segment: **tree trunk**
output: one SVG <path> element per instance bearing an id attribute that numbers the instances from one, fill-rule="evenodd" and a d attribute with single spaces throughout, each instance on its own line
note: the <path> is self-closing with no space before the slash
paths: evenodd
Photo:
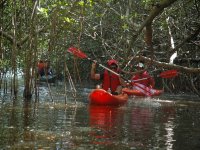
<path id="1" fill-rule="evenodd" d="M 38 3 L 38 0 L 36 0 L 34 4 L 31 17 L 30 26 L 29 43 L 28 47 L 30 48 L 26 51 L 26 58 L 25 65 L 26 63 L 25 72 L 25 85 L 24 94 L 24 98 L 29 99 L 32 97 L 32 79 L 34 76 L 35 65 L 34 61 L 34 57 L 36 57 L 35 54 L 34 48 L 36 49 L 36 46 L 34 47 L 35 41 L 36 41 L 35 22 L 36 7 Z"/>

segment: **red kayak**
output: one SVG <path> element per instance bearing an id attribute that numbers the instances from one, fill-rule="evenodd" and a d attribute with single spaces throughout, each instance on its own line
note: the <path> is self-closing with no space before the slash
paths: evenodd
<path id="1" fill-rule="evenodd" d="M 151 89 L 148 91 L 144 91 L 136 89 L 123 88 L 122 91 L 130 96 L 130 95 L 141 96 L 157 96 L 161 95 L 164 91 L 163 90 Z"/>
<path id="2" fill-rule="evenodd" d="M 128 95 L 127 94 L 113 95 L 102 89 L 95 89 L 89 94 L 89 98 L 90 104 L 95 105 L 104 105 L 115 106 L 122 105 L 126 103 L 128 99 Z"/>

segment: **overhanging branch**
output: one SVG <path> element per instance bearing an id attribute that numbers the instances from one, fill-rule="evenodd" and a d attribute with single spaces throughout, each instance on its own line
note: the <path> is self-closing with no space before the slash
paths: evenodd
<path id="1" fill-rule="evenodd" d="M 163 62 L 153 60 L 147 57 L 141 56 L 137 56 L 132 59 L 133 60 L 138 61 L 142 61 L 148 64 L 149 63 L 153 64 L 155 66 L 162 68 L 171 69 L 175 69 L 181 72 L 189 73 L 193 73 L 197 74 L 198 73 L 199 75 L 200 71 L 200 68 L 191 68 L 178 65 L 174 64 L 171 64 Z"/>

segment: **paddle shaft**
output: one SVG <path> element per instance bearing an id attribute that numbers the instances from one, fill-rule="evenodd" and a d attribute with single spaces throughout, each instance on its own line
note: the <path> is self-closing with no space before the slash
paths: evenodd
<path id="1" fill-rule="evenodd" d="M 114 71 L 105 66 L 100 63 L 99 64 L 96 60 L 92 59 L 89 57 L 84 53 L 78 49 L 74 47 L 70 47 L 69 49 L 68 47 L 68 52 L 69 52 L 75 55 L 80 58 L 84 58 L 83 59 L 85 58 L 93 62 L 94 63 L 95 63 L 107 70 L 116 75 L 127 81 L 131 82 L 131 81 L 121 76 L 121 75 Z"/>
<path id="2" fill-rule="evenodd" d="M 143 78 L 135 80 L 131 80 L 131 81 L 136 82 L 144 80 L 151 78 L 152 77 L 147 77 L 149 78 Z"/>
<path id="3" fill-rule="evenodd" d="M 114 71 L 105 66 L 100 63 L 97 62 L 97 61 L 90 59 L 92 58 L 87 57 L 87 59 L 95 63 L 96 63 L 103 68 L 118 76 L 119 76 L 124 79 L 123 77 L 121 75 Z M 125 79 L 125 80 L 129 80 L 127 79 Z"/>

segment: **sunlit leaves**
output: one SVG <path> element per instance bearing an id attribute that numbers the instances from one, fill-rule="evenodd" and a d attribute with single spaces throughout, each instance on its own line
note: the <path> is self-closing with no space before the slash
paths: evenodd
<path id="1" fill-rule="evenodd" d="M 70 23 L 74 20 L 69 18 L 70 17 L 64 17 L 64 19 L 66 22 Z"/>
<path id="2" fill-rule="evenodd" d="M 80 6 L 84 6 L 84 1 L 80 1 L 79 4 Z"/>
<path id="3" fill-rule="evenodd" d="M 48 9 L 40 7 L 40 9 L 38 6 L 38 12 L 44 16 L 44 17 L 48 17 Z"/>
<path id="4" fill-rule="evenodd" d="M 129 28 L 127 24 L 125 22 L 124 25 L 122 27 L 124 30 L 128 30 Z"/>
<path id="5" fill-rule="evenodd" d="M 122 15 L 120 16 L 122 20 L 126 18 L 124 17 L 126 16 Z"/>
<path id="6" fill-rule="evenodd" d="M 142 0 L 142 2 L 147 4 L 151 3 L 155 3 L 157 1 L 155 0 Z"/>

